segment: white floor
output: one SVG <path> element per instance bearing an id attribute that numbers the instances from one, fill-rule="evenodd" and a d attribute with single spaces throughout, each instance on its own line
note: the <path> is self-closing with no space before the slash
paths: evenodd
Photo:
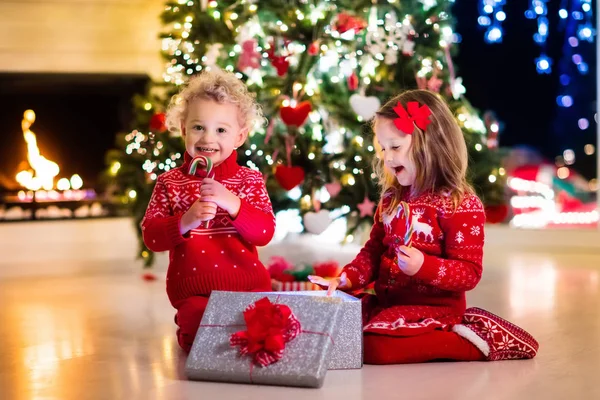
<path id="1" fill-rule="evenodd" d="M 563 252 L 557 247 L 543 251 L 528 252 L 506 248 L 487 248 L 483 282 L 469 295 L 469 303 L 497 313 L 530 331 L 541 343 L 539 355 L 535 360 L 486 363 L 439 363 L 377 367 L 365 366 L 362 370 L 329 372 L 323 388 L 317 390 L 194 382 L 187 381 L 183 375 L 184 356 L 178 349 L 174 335 L 173 312 L 164 293 L 164 281 L 146 282 L 141 280 L 138 266 L 133 263 L 117 266 L 107 261 L 95 261 L 90 269 L 82 259 L 67 266 L 57 261 L 39 262 L 38 266 L 46 278 L 35 277 L 34 262 L 19 276 L 21 266 L 15 263 L 10 271 L 0 271 L 0 399 L 211 399 L 305 399 L 377 399 L 599 399 L 598 374 L 600 362 L 600 253 Z M 343 262 L 352 254 L 339 255 Z M 276 247 L 263 253 L 277 252 Z"/>

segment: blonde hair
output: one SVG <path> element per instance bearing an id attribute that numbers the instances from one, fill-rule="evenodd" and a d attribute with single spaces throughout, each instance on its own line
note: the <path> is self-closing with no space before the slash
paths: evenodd
<path id="1" fill-rule="evenodd" d="M 212 100 L 219 103 L 231 103 L 239 107 L 240 125 L 250 131 L 255 127 L 263 125 L 266 121 L 263 115 L 261 106 L 255 101 L 256 95 L 248 91 L 247 86 L 232 73 L 213 68 L 189 79 L 178 94 L 172 98 L 166 113 L 166 125 L 171 132 L 180 133 L 182 121 L 186 119 L 190 101 L 200 98 Z"/>
<path id="2" fill-rule="evenodd" d="M 384 118 L 392 120 L 399 117 L 393 109 L 399 102 L 406 109 L 408 102 L 415 101 L 422 105 L 426 105 L 431 109 L 430 123 L 424 131 L 416 126 L 412 134 L 412 142 L 410 150 L 410 157 L 416 168 L 416 180 L 411 188 L 402 187 L 392 173 L 385 168 L 381 148 L 375 139 L 374 144 L 378 156 L 374 161 L 374 169 L 378 177 L 382 200 L 380 204 L 384 204 L 384 197 L 390 196 L 391 200 L 380 212 L 389 213 L 396 209 L 407 190 L 411 190 L 410 195 L 417 195 L 428 191 L 450 195 L 455 209 L 466 193 L 473 193 L 473 189 L 467 182 L 466 175 L 468 160 L 467 146 L 461 129 L 444 100 L 438 95 L 426 90 L 409 90 L 391 99 L 377 112 L 373 122 L 373 130 L 375 130 L 378 118 Z"/>

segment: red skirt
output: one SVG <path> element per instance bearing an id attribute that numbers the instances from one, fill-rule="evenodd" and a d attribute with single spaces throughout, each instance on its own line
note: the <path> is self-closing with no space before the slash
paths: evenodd
<path id="1" fill-rule="evenodd" d="M 457 313 L 456 309 L 451 307 L 437 306 L 398 305 L 384 308 L 379 306 L 377 296 L 369 294 L 361 298 L 363 309 L 363 325 L 365 333 L 373 333 L 394 336 L 415 336 L 435 330 L 441 330 L 450 331 L 453 325 L 461 323 L 463 315 Z"/>

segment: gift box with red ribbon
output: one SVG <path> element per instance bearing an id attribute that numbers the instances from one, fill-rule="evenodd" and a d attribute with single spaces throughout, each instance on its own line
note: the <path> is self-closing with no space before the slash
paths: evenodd
<path id="1" fill-rule="evenodd" d="M 363 343 L 362 304 L 359 299 L 344 292 L 340 291 L 335 291 L 332 297 L 341 299 L 340 313 L 337 332 L 334 341 L 333 349 L 328 360 L 327 366 L 329 370 L 350 369 L 358 369 L 362 368 L 363 362 Z M 280 293 L 281 297 L 294 296 L 303 296 L 326 297 L 326 290 L 318 290 L 316 291 L 298 291 L 286 293 Z M 276 294 L 267 292 L 264 294 Z"/>
<path id="2" fill-rule="evenodd" d="M 279 294 L 213 291 L 211 295 L 186 364 L 186 373 L 189 379 L 288 386 L 321 387 L 327 371 L 328 362 L 335 342 L 342 299 L 338 297 L 304 296 L 286 296 Z"/>

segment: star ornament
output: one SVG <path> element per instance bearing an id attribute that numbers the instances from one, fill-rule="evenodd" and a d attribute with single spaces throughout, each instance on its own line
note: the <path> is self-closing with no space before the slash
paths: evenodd
<path id="1" fill-rule="evenodd" d="M 363 202 L 358 204 L 357 207 L 359 210 L 361 219 L 362 218 L 368 216 L 373 216 L 373 211 L 375 204 L 374 202 L 370 201 L 370 200 L 366 195 L 363 201 Z"/>

